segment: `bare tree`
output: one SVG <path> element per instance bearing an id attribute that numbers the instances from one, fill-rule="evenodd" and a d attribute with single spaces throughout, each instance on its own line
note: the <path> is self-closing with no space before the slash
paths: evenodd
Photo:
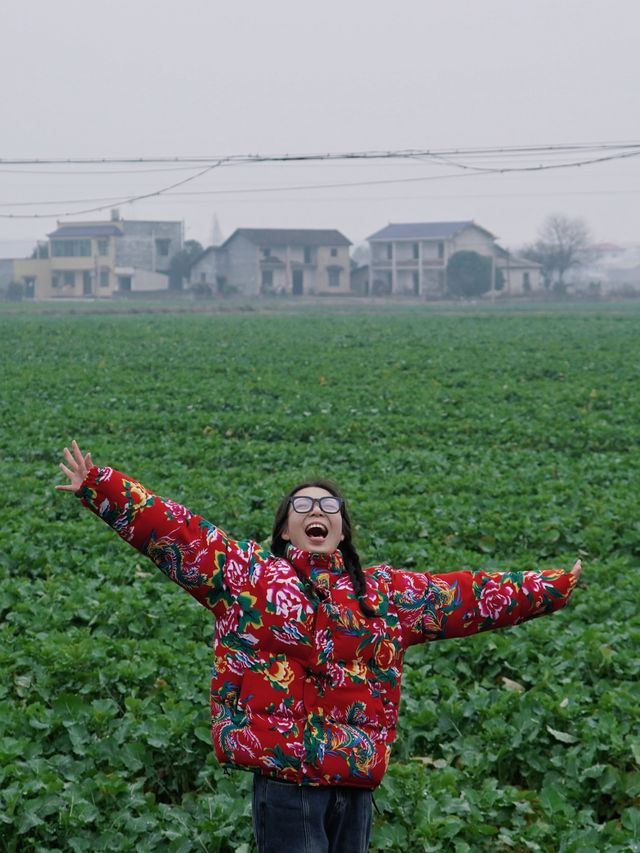
<path id="1" fill-rule="evenodd" d="M 526 246 L 520 251 L 521 255 L 542 265 L 542 275 L 546 287 L 556 286 L 560 289 L 564 289 L 564 276 L 571 269 L 580 265 L 582 254 L 589 244 L 590 240 L 588 227 L 584 219 L 568 217 L 562 214 L 552 214 L 545 219 L 538 233 L 538 238 L 535 243 Z"/>

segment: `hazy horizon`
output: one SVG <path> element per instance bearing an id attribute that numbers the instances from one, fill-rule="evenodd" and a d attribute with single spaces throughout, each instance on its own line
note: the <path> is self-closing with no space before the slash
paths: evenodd
<path id="1" fill-rule="evenodd" d="M 636 45 L 640 8 L 633 0 L 513 3 L 508 0 L 458 0 L 443 7 L 413 0 L 396 3 L 392 15 L 382 2 L 327 3 L 302 7 L 290 0 L 234 6 L 191 0 L 162 15 L 150 0 L 116 0 L 105 10 L 74 0 L 46 6 L 7 0 L 2 11 L 4 42 L 1 60 L 5 125 L 0 153 L 0 257 L 8 257 L 6 247 L 44 240 L 59 219 L 106 219 L 112 206 L 126 219 L 177 219 L 185 222 L 185 237 L 209 245 L 215 215 L 226 238 L 238 227 L 337 228 L 357 246 L 388 222 L 475 220 L 511 249 L 533 240 L 544 218 L 554 212 L 585 219 L 594 242 L 639 243 L 640 156 L 551 171 L 479 174 L 471 169 L 533 168 L 549 156 L 502 154 L 406 160 L 223 165 L 195 178 L 207 164 L 172 163 L 118 165 L 2 164 L 2 160 L 171 157 L 293 154 L 557 145 L 569 143 L 639 142 L 636 85 L 640 68 Z M 126 199 L 158 191 L 193 177 L 175 190 L 129 204 Z M 588 152 L 565 160 L 589 159 Z"/>

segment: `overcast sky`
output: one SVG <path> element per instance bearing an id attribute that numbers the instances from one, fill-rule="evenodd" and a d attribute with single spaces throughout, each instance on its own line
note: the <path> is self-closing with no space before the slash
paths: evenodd
<path id="1" fill-rule="evenodd" d="M 0 159 L 175 156 L 270 155 L 388 150 L 522 146 L 626 141 L 639 143 L 640 2 L 636 0 L 425 0 L 322 0 L 247 0 L 228 4 L 210 0 L 110 0 L 109 4 L 83 0 L 2 0 L 0 7 Z M 336 227 L 356 244 L 387 223 L 474 219 L 511 248 L 533 239 L 544 217 L 554 211 L 585 218 L 596 242 L 640 243 L 640 157 L 545 172 L 473 175 L 459 165 L 534 165 L 544 158 L 501 156 L 489 161 L 460 156 L 450 164 L 426 160 L 234 166 L 221 166 L 167 194 L 129 204 L 125 199 L 155 191 L 196 174 L 202 168 L 180 164 L 121 166 L 0 165 L 0 257 L 18 242 L 42 239 L 67 212 L 71 219 L 104 219 L 115 206 L 124 218 L 184 220 L 185 236 L 209 245 L 214 214 L 226 238 L 236 227 Z M 5 218 L 37 213 L 40 219 Z M 104 204 L 106 211 L 79 214 Z"/>

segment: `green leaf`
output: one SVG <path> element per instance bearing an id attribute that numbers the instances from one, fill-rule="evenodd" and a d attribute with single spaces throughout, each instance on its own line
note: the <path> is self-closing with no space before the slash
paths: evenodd
<path id="1" fill-rule="evenodd" d="M 547 725 L 546 728 L 549 733 L 557 740 L 563 743 L 569 744 L 577 742 L 577 737 L 569 733 L 557 730 Z"/>

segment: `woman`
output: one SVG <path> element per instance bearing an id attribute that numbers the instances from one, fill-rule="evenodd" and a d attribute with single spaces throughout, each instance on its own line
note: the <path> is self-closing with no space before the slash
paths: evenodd
<path id="1" fill-rule="evenodd" d="M 234 541 L 218 528 L 174 502 L 152 495 L 140 484 L 109 468 L 96 468 L 74 441 L 60 466 L 70 483 L 56 488 L 76 493 L 81 501 L 216 616 L 211 701 L 213 744 L 220 763 L 254 771 L 253 812 L 254 829 L 259 851 L 367 851 L 371 823 L 371 792 L 383 778 L 396 728 L 403 653 L 414 643 L 461 636 L 510 625 L 559 609 L 565 604 L 582 570 L 579 560 L 570 571 L 492 573 L 460 571 L 441 575 L 398 571 L 384 564 L 363 570 L 353 544 L 350 517 L 336 488 L 322 480 L 301 484 L 284 497 L 276 514 L 270 551 L 253 541 Z"/>

